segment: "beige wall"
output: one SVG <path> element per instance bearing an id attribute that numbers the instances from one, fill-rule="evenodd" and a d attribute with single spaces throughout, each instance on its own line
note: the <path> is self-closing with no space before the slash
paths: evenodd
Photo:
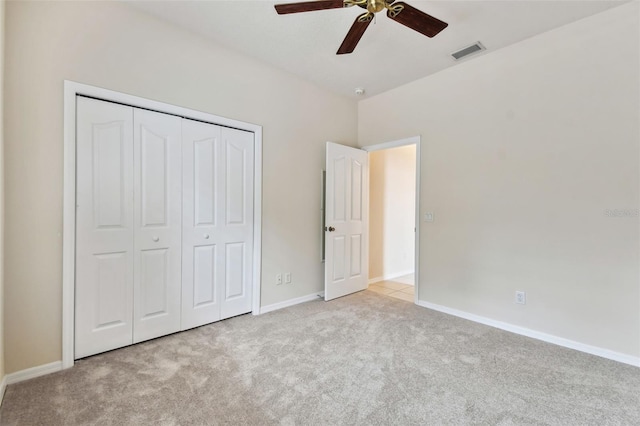
<path id="1" fill-rule="evenodd" d="M 638 2 L 634 2 L 521 42 L 359 103 L 359 141 L 369 144 L 421 134 L 421 212 L 435 211 L 435 223 L 422 223 L 420 238 L 420 298 L 430 302 L 636 357 L 640 354 L 639 217 L 606 217 L 605 209 L 639 209 L 639 50 Z M 527 305 L 514 304 L 514 291 L 527 291 Z M 379 110 L 394 111 L 392 119 L 372 119 Z"/>
<path id="2" fill-rule="evenodd" d="M 415 144 L 401 147 L 371 152 L 369 157 L 370 163 L 370 192 L 369 279 L 395 277 L 413 272 L 415 255 L 415 235 L 414 231 L 415 219 L 415 183 L 416 149 Z"/>
<path id="3" fill-rule="evenodd" d="M 0 381 L 4 378 L 5 373 L 4 350 L 4 276 L 4 239 L 3 235 L 4 231 L 4 131 L 3 127 L 4 119 L 4 50 L 5 28 L 5 2 L 0 0 Z M 2 399 L 2 395 L 0 395 L 0 403 Z"/>
<path id="4" fill-rule="evenodd" d="M 6 206 L 6 371 L 13 372 L 61 359 L 61 264 L 63 136 L 63 80 L 67 79 L 186 107 L 263 126 L 263 265 L 262 306 L 323 290 L 320 248 L 320 172 L 323 168 L 325 140 L 347 144 L 356 142 L 356 102 L 326 92 L 293 76 L 221 48 L 203 39 L 117 3 L 81 2 L 9 2 L 7 6 L 6 71 Z M 293 285 L 275 286 L 275 274 L 292 272 Z"/>

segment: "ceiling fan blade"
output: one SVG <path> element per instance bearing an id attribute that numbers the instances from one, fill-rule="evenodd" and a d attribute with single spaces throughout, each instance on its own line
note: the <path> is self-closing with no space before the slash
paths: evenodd
<path id="1" fill-rule="evenodd" d="M 337 52 L 338 55 L 352 53 L 360 40 L 362 36 L 373 19 L 373 15 L 367 12 L 357 17 L 346 36 Z M 365 16 L 369 19 L 364 19 Z"/>
<path id="2" fill-rule="evenodd" d="M 286 14 L 304 12 L 339 8 L 343 8 L 344 6 L 343 0 L 319 0 L 315 1 L 311 1 L 285 4 L 279 4 L 274 6 L 278 14 Z"/>
<path id="3" fill-rule="evenodd" d="M 423 34 L 428 37 L 433 37 L 446 28 L 448 24 L 409 5 L 403 2 L 395 2 L 392 7 L 387 10 L 387 16 L 392 19 L 414 30 Z M 399 10 L 396 14 L 395 10 Z"/>

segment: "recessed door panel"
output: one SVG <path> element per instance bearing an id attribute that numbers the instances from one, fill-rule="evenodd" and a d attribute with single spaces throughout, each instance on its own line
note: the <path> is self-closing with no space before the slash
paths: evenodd
<path id="1" fill-rule="evenodd" d="M 351 183 L 350 188 L 351 210 L 351 221 L 362 221 L 362 213 L 363 191 L 362 187 L 363 181 L 363 167 L 361 163 L 355 160 L 352 160 L 351 169 Z"/>
<path id="2" fill-rule="evenodd" d="M 102 328 L 131 324 L 131 312 L 127 312 L 127 305 L 126 301 L 131 288 L 128 282 L 128 278 L 129 270 L 128 265 L 127 252 L 112 253 L 98 254 L 94 256 L 95 266 L 97 272 L 96 285 L 97 289 L 95 305 L 95 317 L 94 330 L 98 330 Z"/>
<path id="3" fill-rule="evenodd" d="M 238 143 L 227 140 L 226 147 L 226 186 L 225 190 L 226 194 L 226 214 L 227 224 L 232 225 L 242 225 L 246 223 L 245 216 L 246 210 L 244 204 L 245 199 L 247 182 L 245 181 L 246 177 L 246 166 L 245 162 L 247 155 L 246 149 Z"/>
<path id="4" fill-rule="evenodd" d="M 85 98 L 77 97 L 76 147 L 77 174 L 76 183 L 76 198 L 75 345 L 74 358 L 80 358 L 131 344 L 132 340 L 133 300 L 133 137 L 133 108 Z"/>
<path id="5" fill-rule="evenodd" d="M 124 133 L 126 125 L 124 121 L 116 121 L 103 124 L 93 124 L 93 173 L 94 215 L 96 228 L 102 228 L 121 227 L 125 225 L 125 178 L 125 149 L 124 145 L 125 141 Z"/>
<path id="6" fill-rule="evenodd" d="M 357 277 L 361 274 L 362 270 L 362 235 L 351 235 L 350 250 L 351 250 L 350 259 L 350 277 Z"/>
<path id="7" fill-rule="evenodd" d="M 216 268 L 215 264 L 216 256 L 216 245 L 204 246 L 194 247 L 194 267 L 193 277 L 194 277 L 192 308 L 200 308 L 211 305 L 216 304 L 216 273 Z"/>
<path id="8" fill-rule="evenodd" d="M 142 227 L 166 225 L 167 211 L 167 200 L 169 197 L 167 193 L 168 170 L 167 161 L 168 135 L 157 135 L 143 124 L 140 125 L 141 177 L 141 187 Z"/>
<path id="9" fill-rule="evenodd" d="M 216 176 L 216 155 L 219 137 L 212 137 L 201 140 L 193 141 L 193 175 L 188 169 L 186 174 L 188 178 L 192 179 L 194 187 L 193 193 L 194 211 L 195 215 L 194 220 L 194 226 L 215 226 L 216 222 L 216 185 L 217 181 Z"/>
<path id="10" fill-rule="evenodd" d="M 347 189 L 346 170 L 347 162 L 345 157 L 338 157 L 333 160 L 333 186 L 332 184 L 333 191 L 330 193 L 332 197 L 332 218 L 334 222 L 341 222 L 346 220 L 346 196 Z"/>
<path id="11" fill-rule="evenodd" d="M 168 249 L 142 250 L 140 254 L 140 296 L 141 316 L 143 320 L 160 315 L 168 315 L 167 301 L 169 289 L 168 283 L 169 261 L 169 254 Z"/>
<path id="12" fill-rule="evenodd" d="M 345 276 L 345 264 L 346 240 L 344 236 L 338 236 L 333 239 L 332 243 L 333 247 L 333 252 L 335 257 L 335 261 L 333 263 L 333 270 L 332 277 L 334 282 L 344 280 Z"/>
<path id="13" fill-rule="evenodd" d="M 226 263 L 225 268 L 226 272 L 225 287 L 225 301 L 241 297 L 243 297 L 247 286 L 245 280 L 245 273 L 246 269 L 245 264 L 245 243 L 239 242 L 241 243 L 230 243 L 226 245 Z"/>

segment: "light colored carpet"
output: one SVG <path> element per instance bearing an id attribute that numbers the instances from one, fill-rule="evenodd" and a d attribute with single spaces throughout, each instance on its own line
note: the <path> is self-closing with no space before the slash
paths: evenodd
<path id="1" fill-rule="evenodd" d="M 9 386 L 0 413 L 1 425 L 203 425 L 226 424 L 267 425 L 338 425 L 342 424 L 387 425 L 440 424 L 531 425 L 640 425 L 640 369 L 537 341 L 425 309 L 396 299 L 366 291 L 330 302 L 311 302 L 256 317 L 247 315 L 82 360 L 69 370 Z"/>

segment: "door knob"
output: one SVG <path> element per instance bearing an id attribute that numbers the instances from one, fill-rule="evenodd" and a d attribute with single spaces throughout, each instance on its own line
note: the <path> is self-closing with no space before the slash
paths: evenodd
<path id="1" fill-rule="evenodd" d="M 159 241 L 159 237 L 158 236 L 154 236 L 153 238 L 152 236 L 152 240 L 155 242 L 158 242 Z"/>
<path id="2" fill-rule="evenodd" d="M 210 237 L 209 234 L 204 234 L 204 238 L 207 239 L 211 238 Z"/>
<path id="3" fill-rule="evenodd" d="M 330 226 L 326 229 L 330 232 L 334 232 L 335 231 L 335 227 Z"/>

